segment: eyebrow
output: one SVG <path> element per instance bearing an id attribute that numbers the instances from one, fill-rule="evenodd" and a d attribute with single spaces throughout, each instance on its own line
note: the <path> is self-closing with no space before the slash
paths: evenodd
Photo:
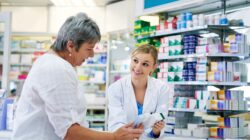
<path id="1" fill-rule="evenodd" d="M 146 61 L 143 62 L 146 63 L 144 62 L 148 63 L 152 63 L 150 61 L 146 60 Z M 135 57 L 133 58 L 136 59 L 141 60 L 139 58 Z"/>

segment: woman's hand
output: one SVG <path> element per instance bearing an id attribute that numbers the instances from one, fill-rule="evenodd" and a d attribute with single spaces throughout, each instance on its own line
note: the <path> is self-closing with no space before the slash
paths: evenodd
<path id="1" fill-rule="evenodd" d="M 157 122 L 153 125 L 152 130 L 154 134 L 154 135 L 159 136 L 161 131 L 164 127 L 165 126 L 165 122 L 164 121 L 161 121 Z"/>
<path id="2" fill-rule="evenodd" d="M 138 139 L 140 137 L 144 130 L 142 129 L 144 128 L 143 125 L 139 125 L 139 126 L 135 128 L 131 127 L 133 126 L 133 123 L 130 123 L 120 128 L 116 131 L 113 133 L 115 138 L 113 139 L 118 140 L 131 140 Z"/>

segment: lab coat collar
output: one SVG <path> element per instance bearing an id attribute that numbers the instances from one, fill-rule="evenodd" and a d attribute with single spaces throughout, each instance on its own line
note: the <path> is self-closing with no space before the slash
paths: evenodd
<path id="1" fill-rule="evenodd" d="M 152 77 L 148 76 L 147 87 L 144 99 L 143 106 L 143 113 L 148 111 L 145 110 L 149 107 L 147 106 L 150 106 L 150 100 L 154 99 L 152 98 L 151 98 L 153 94 L 152 90 L 153 88 L 153 82 Z M 131 96 L 129 96 L 131 100 L 131 103 L 133 104 L 134 112 L 134 113 L 137 117 L 138 111 L 137 104 L 134 91 L 132 84 L 132 81 L 131 76 L 130 74 L 127 78 L 126 83 L 127 88 L 130 89 L 129 94 Z"/>

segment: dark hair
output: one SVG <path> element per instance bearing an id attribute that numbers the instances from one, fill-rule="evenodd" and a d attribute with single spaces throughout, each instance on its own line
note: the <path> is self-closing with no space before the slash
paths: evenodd
<path id="1" fill-rule="evenodd" d="M 99 28 L 95 22 L 84 13 L 79 13 L 75 16 L 72 16 L 67 19 L 61 27 L 58 33 L 57 37 L 55 41 L 51 47 L 53 50 L 57 52 L 64 51 L 66 50 L 67 43 L 68 41 L 72 41 L 77 51 L 78 51 L 81 45 L 81 44 L 90 42 L 93 43 L 100 41 L 101 37 Z"/>

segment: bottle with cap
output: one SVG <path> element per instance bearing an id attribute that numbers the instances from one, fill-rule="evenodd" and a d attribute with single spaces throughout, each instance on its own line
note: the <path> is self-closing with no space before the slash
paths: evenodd
<path id="1" fill-rule="evenodd" d="M 220 25 L 228 25 L 228 20 L 226 15 L 224 14 L 223 14 L 220 19 Z"/>

